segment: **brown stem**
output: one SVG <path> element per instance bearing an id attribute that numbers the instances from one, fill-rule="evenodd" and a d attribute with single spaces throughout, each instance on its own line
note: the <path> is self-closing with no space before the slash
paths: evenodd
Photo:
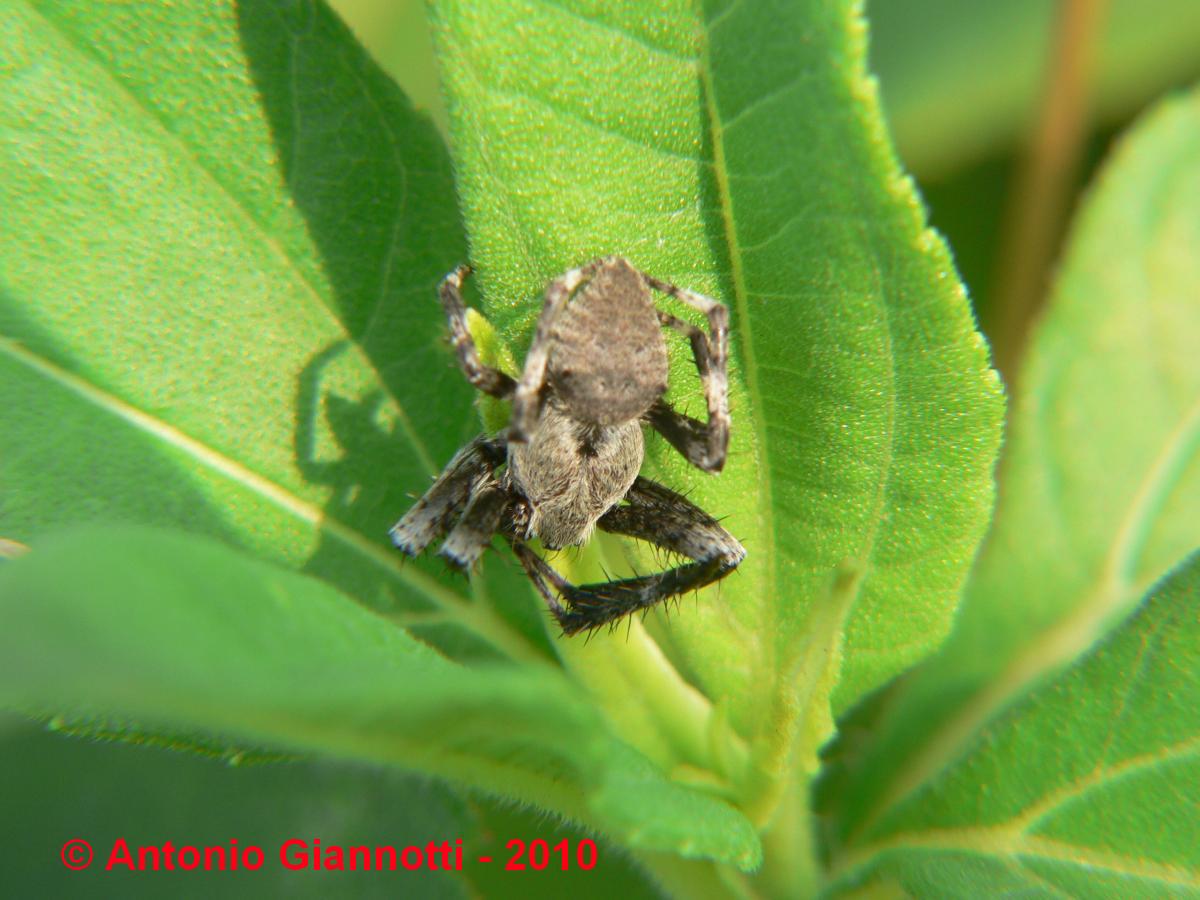
<path id="1" fill-rule="evenodd" d="M 1016 375 L 1030 323 L 1040 310 L 1049 282 L 1049 271 L 1061 237 L 1083 139 L 1086 135 L 1088 74 L 1106 0 L 1061 0 L 1047 66 L 1045 86 L 1038 115 L 1006 212 L 995 281 L 996 289 L 989 329 L 997 367 L 1011 384 Z"/>

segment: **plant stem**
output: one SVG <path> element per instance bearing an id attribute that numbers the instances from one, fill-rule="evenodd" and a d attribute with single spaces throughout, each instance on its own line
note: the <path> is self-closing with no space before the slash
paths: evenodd
<path id="1" fill-rule="evenodd" d="M 815 897 L 818 890 L 819 876 L 812 831 L 812 818 L 808 779 L 798 771 L 791 777 L 782 802 L 778 807 L 776 817 L 762 833 L 764 860 L 763 868 L 754 876 L 753 883 L 763 897 L 786 898 Z"/>
<path id="2" fill-rule="evenodd" d="M 827 592 L 813 607 L 805 643 L 793 662 L 780 677 L 787 686 L 777 718 L 781 725 L 754 745 L 754 769 L 751 782 L 746 785 L 746 797 L 743 807 L 753 822 L 761 828 L 767 828 L 783 815 L 778 806 L 790 799 L 797 775 L 806 781 L 819 769 L 818 750 L 835 731 L 828 701 L 841 668 L 845 627 L 867 569 L 864 562 L 847 558 L 831 575 Z M 799 797 L 807 810 L 806 797 Z"/>
<path id="3" fill-rule="evenodd" d="M 719 792 L 733 790 L 713 750 L 713 739 L 721 739 L 721 746 L 743 766 L 750 752 L 731 730 L 723 726 L 709 699 L 679 673 L 636 617 L 630 617 L 610 632 L 602 630 L 586 639 L 575 638 L 557 641 L 556 649 L 573 678 L 586 687 L 620 736 L 671 774 L 680 767 L 690 771 L 686 781 L 706 770 L 713 777 L 705 779 Z M 599 536 L 572 558 L 565 553 L 554 560 L 562 574 L 577 583 L 607 579 L 614 573 L 621 573 L 624 565 L 617 555 L 604 553 L 607 541 Z"/>
<path id="4" fill-rule="evenodd" d="M 1031 319 L 1037 315 L 1046 292 L 1049 270 L 1061 237 L 1083 139 L 1086 134 L 1088 76 L 1097 33 L 1102 20 L 1105 0 L 1061 0 L 1048 60 L 1046 81 L 1035 125 L 1006 211 L 995 278 L 996 290 L 988 331 L 994 349 L 995 363 L 1010 385 L 1014 381 Z"/>

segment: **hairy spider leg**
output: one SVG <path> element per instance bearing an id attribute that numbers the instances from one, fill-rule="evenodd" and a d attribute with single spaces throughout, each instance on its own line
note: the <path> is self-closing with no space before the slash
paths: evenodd
<path id="1" fill-rule="evenodd" d="M 491 479 L 493 470 L 504 461 L 506 452 L 504 440 L 480 435 L 464 447 L 455 455 L 430 488 L 418 501 L 389 531 L 393 544 L 408 556 L 417 556 L 432 542 L 443 535 L 480 487 Z"/>
<path id="2" fill-rule="evenodd" d="M 705 314 L 709 325 L 708 335 L 695 326 L 664 312 L 658 312 L 661 324 L 673 328 L 689 339 L 695 362 L 705 394 L 708 417 L 706 425 L 676 411 L 664 400 L 659 400 L 647 414 L 647 421 L 692 464 L 705 471 L 720 472 L 726 460 L 730 427 L 728 400 L 728 309 L 718 301 L 641 273 L 648 285 L 654 289 L 678 299 Z"/>
<path id="3" fill-rule="evenodd" d="M 445 276 L 438 289 L 440 300 L 449 323 L 453 343 L 460 366 L 469 382 L 476 388 L 492 396 L 503 399 L 512 396 L 517 384 L 512 377 L 482 363 L 467 324 L 466 308 L 461 293 L 463 280 L 473 272 L 467 264 L 462 264 Z"/>
<path id="4" fill-rule="evenodd" d="M 511 442 L 525 443 L 535 429 L 540 411 L 542 392 L 546 379 L 553 326 L 572 295 L 584 281 L 590 278 L 604 261 L 597 260 L 585 266 L 570 270 L 550 283 L 547 288 L 534 337 L 526 357 L 522 374 L 514 392 L 508 437 Z"/>
<path id="5" fill-rule="evenodd" d="M 470 499 L 461 517 L 438 552 L 441 557 L 460 570 L 468 570 L 476 563 L 499 529 L 506 509 L 512 502 L 511 494 L 494 479 L 484 483 L 471 493 Z"/>
<path id="6" fill-rule="evenodd" d="M 733 571 L 745 556 L 745 548 L 715 520 L 680 495 L 648 479 L 639 476 L 626 496 L 627 505 L 614 507 L 598 520 L 598 526 L 605 531 L 636 537 L 695 561 L 657 574 L 579 586 L 572 585 L 522 542 L 512 541 L 515 553 L 566 635 L 599 628 L 633 612 L 649 608 L 666 599 L 693 591 L 716 581 Z M 565 605 L 555 596 L 555 592 L 566 601 Z"/>
<path id="7" fill-rule="evenodd" d="M 701 422 L 676 410 L 664 399 L 660 398 L 645 414 L 645 420 L 693 465 L 705 471 L 720 472 L 726 460 L 729 437 L 729 424 L 727 390 L 724 373 L 719 376 L 721 396 L 714 402 L 712 387 L 717 378 L 707 339 L 701 330 L 668 314 L 659 312 L 660 321 L 686 335 L 691 342 L 694 358 L 705 390 L 709 413 L 707 423 Z"/>
<path id="8" fill-rule="evenodd" d="M 556 584 L 566 582 L 524 542 L 515 537 L 508 535 L 510 545 L 527 576 L 541 595 L 557 621 L 561 624 L 569 614 L 559 601 L 547 583 L 547 579 Z"/>

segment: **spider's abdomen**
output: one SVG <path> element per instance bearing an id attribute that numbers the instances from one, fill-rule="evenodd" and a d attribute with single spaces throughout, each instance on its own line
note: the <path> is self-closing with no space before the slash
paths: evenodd
<path id="1" fill-rule="evenodd" d="M 554 398 L 544 408 L 538 428 L 527 444 L 509 444 L 509 476 L 531 507 L 530 529 L 549 550 L 581 544 L 587 540 L 598 518 L 623 499 L 639 473 L 643 457 L 643 438 L 640 426 L 636 420 L 613 426 L 588 425 L 573 419 Z"/>
<path id="2" fill-rule="evenodd" d="M 575 419 L 600 425 L 613 425 L 641 417 L 666 391 L 668 378 L 668 353 L 648 285 L 625 259 L 613 258 L 575 295 L 554 326 L 547 376 L 552 388 Z"/>

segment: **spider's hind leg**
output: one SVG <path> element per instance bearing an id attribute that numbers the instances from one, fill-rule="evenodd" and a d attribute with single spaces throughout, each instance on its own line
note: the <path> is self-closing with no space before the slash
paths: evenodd
<path id="1" fill-rule="evenodd" d="M 429 489 L 407 513 L 391 528 L 389 534 L 394 545 L 408 556 L 417 556 L 432 542 L 441 537 L 479 489 L 491 479 L 493 469 L 505 460 L 505 440 L 480 435 L 457 453 Z"/>
<path id="2" fill-rule="evenodd" d="M 717 581 L 736 568 L 746 554 L 740 543 L 714 519 L 680 495 L 648 479 L 639 477 L 626 495 L 627 505 L 615 507 L 599 519 L 598 526 L 605 531 L 633 536 L 694 560 L 661 573 L 579 586 L 572 585 L 529 549 L 514 542 L 514 550 L 566 635 L 599 628 L 625 616 Z M 567 602 L 560 603 L 554 591 Z"/>
<path id="3" fill-rule="evenodd" d="M 527 576 L 544 599 L 551 612 L 561 625 L 568 612 L 559 601 L 551 585 L 560 590 L 571 587 L 569 583 L 564 579 L 526 544 L 521 541 L 510 537 L 510 543 L 514 552 L 525 571 Z"/>
<path id="4" fill-rule="evenodd" d="M 730 423 L 728 400 L 728 364 L 729 316 L 727 308 L 718 301 L 652 277 L 643 273 L 643 277 L 650 287 L 684 302 L 706 316 L 709 326 L 708 333 L 665 312 L 659 312 L 660 322 L 688 338 L 705 395 L 708 417 L 707 423 L 702 423 L 676 411 L 664 400 L 660 400 L 647 414 L 648 423 L 662 434 L 690 463 L 705 471 L 718 472 L 724 467 L 728 447 Z"/>

